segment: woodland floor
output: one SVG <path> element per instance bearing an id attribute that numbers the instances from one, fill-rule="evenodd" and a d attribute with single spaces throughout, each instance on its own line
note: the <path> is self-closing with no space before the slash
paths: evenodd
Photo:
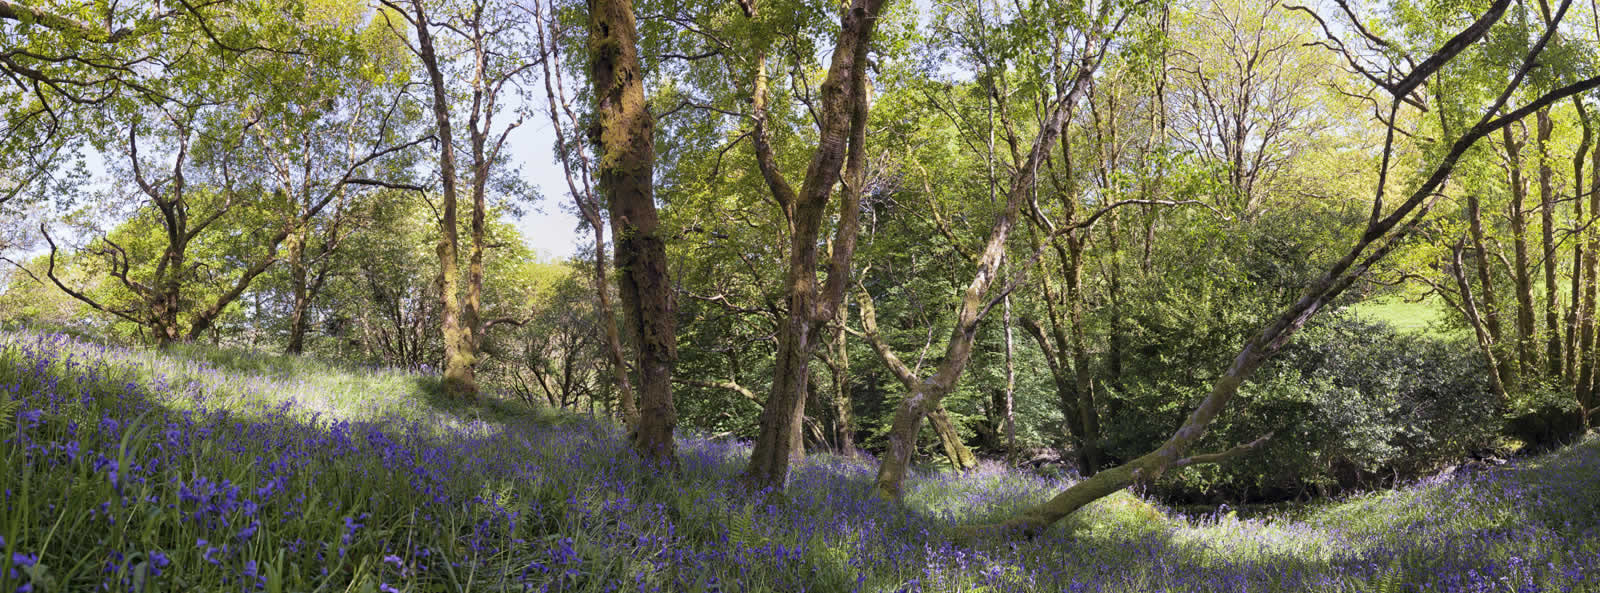
<path id="1" fill-rule="evenodd" d="M 931 472 L 914 475 L 904 511 L 864 496 L 873 471 L 870 461 L 814 455 L 797 467 L 785 496 L 739 495 L 734 483 L 747 447 L 689 436 L 680 440 L 680 472 L 666 473 L 633 462 L 614 427 L 600 421 L 507 405 L 460 407 L 436 399 L 433 380 L 409 372 L 197 347 L 158 353 L 25 330 L 0 331 L 0 537 L 0 591 L 908 591 L 1600 591 L 1600 438 L 1491 469 L 1440 476 L 1397 489 L 1331 501 L 1290 515 L 1182 514 L 1126 493 L 1101 501 L 1038 539 L 955 546 L 942 533 L 951 525 L 1001 518 L 1069 484 L 989 463 L 964 475 Z"/>

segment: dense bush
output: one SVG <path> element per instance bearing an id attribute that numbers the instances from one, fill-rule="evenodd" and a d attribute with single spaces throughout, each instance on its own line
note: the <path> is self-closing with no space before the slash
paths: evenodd
<path id="1" fill-rule="evenodd" d="M 1398 333 L 1389 326 L 1338 315 L 1305 330 L 1243 388 L 1235 407 L 1214 425 L 1201 449 L 1225 449 L 1270 433 L 1274 436 L 1258 450 L 1227 464 L 1187 469 L 1161 485 L 1175 499 L 1202 500 L 1283 499 L 1385 485 L 1426 475 L 1495 445 L 1502 411 L 1486 380 L 1481 360 L 1469 344 L 1422 335 Z M 1111 417 L 1112 451 L 1124 459 L 1156 446 L 1202 393 L 1205 385 L 1137 384 L 1121 396 L 1128 410 Z M 1162 388 L 1192 391 L 1175 399 Z"/>

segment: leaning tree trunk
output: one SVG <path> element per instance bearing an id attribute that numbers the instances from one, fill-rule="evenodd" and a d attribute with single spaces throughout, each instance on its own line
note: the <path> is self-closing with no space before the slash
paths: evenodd
<path id="1" fill-rule="evenodd" d="M 928 419 L 940 441 L 944 454 L 954 468 L 960 471 L 971 469 L 977 466 L 977 459 L 970 449 L 962 442 L 959 433 L 942 403 L 929 412 Z"/>
<path id="2" fill-rule="evenodd" d="M 653 194 L 653 118 L 645 100 L 637 44 L 637 32 L 631 0 L 590 0 L 590 72 L 595 100 L 595 121 L 589 133 L 599 155 L 597 172 L 599 192 L 607 199 L 616 241 L 615 254 L 622 302 L 637 349 L 640 417 L 631 432 L 633 448 L 643 457 L 661 463 L 675 463 L 674 427 L 677 419 L 670 383 L 676 356 L 674 290 L 670 283 L 663 240 L 658 233 L 658 221 Z"/>

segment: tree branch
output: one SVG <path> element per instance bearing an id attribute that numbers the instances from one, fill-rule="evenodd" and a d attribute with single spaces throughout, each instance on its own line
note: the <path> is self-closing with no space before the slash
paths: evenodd
<path id="1" fill-rule="evenodd" d="M 1194 465 L 1220 463 L 1251 451 L 1266 443 L 1273 436 L 1273 432 L 1248 443 L 1242 444 L 1221 452 L 1205 454 L 1198 454 L 1183 458 L 1173 462 L 1170 467 L 1179 468 Z"/>

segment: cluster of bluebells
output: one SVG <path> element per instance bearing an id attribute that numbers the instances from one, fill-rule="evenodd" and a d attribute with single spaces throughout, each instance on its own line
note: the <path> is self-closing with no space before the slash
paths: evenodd
<path id="1" fill-rule="evenodd" d="M 841 592 L 1034 591 L 1362 591 L 1393 581 L 1417 591 L 1600 591 L 1600 444 L 1592 441 L 1557 455 L 1498 469 L 1426 481 L 1395 492 L 1345 502 L 1308 518 L 1239 520 L 1230 515 L 1170 516 L 1124 494 L 1033 540 L 958 544 L 946 535 L 952 525 L 1000 518 L 1069 485 L 1072 478 L 1044 478 L 989 465 L 964 475 L 916 474 L 908 484 L 908 511 L 867 496 L 872 461 L 818 455 L 798 465 L 785 492 L 744 492 L 736 481 L 748 448 L 741 444 L 685 437 L 675 471 L 642 464 L 629 454 L 621 434 L 602 423 L 514 417 L 494 422 L 436 416 L 365 418 L 304 406 L 279 394 L 305 392 L 291 377 L 246 376 L 191 362 L 153 363 L 139 352 L 32 333 L 0 333 L 0 403 L 16 402 L 0 434 L 0 475 L 7 476 L 0 508 L 0 547 L 11 566 L 0 566 L 0 592 L 46 590 L 375 590 L 387 593 L 448 590 L 523 591 L 837 591 Z"/>

